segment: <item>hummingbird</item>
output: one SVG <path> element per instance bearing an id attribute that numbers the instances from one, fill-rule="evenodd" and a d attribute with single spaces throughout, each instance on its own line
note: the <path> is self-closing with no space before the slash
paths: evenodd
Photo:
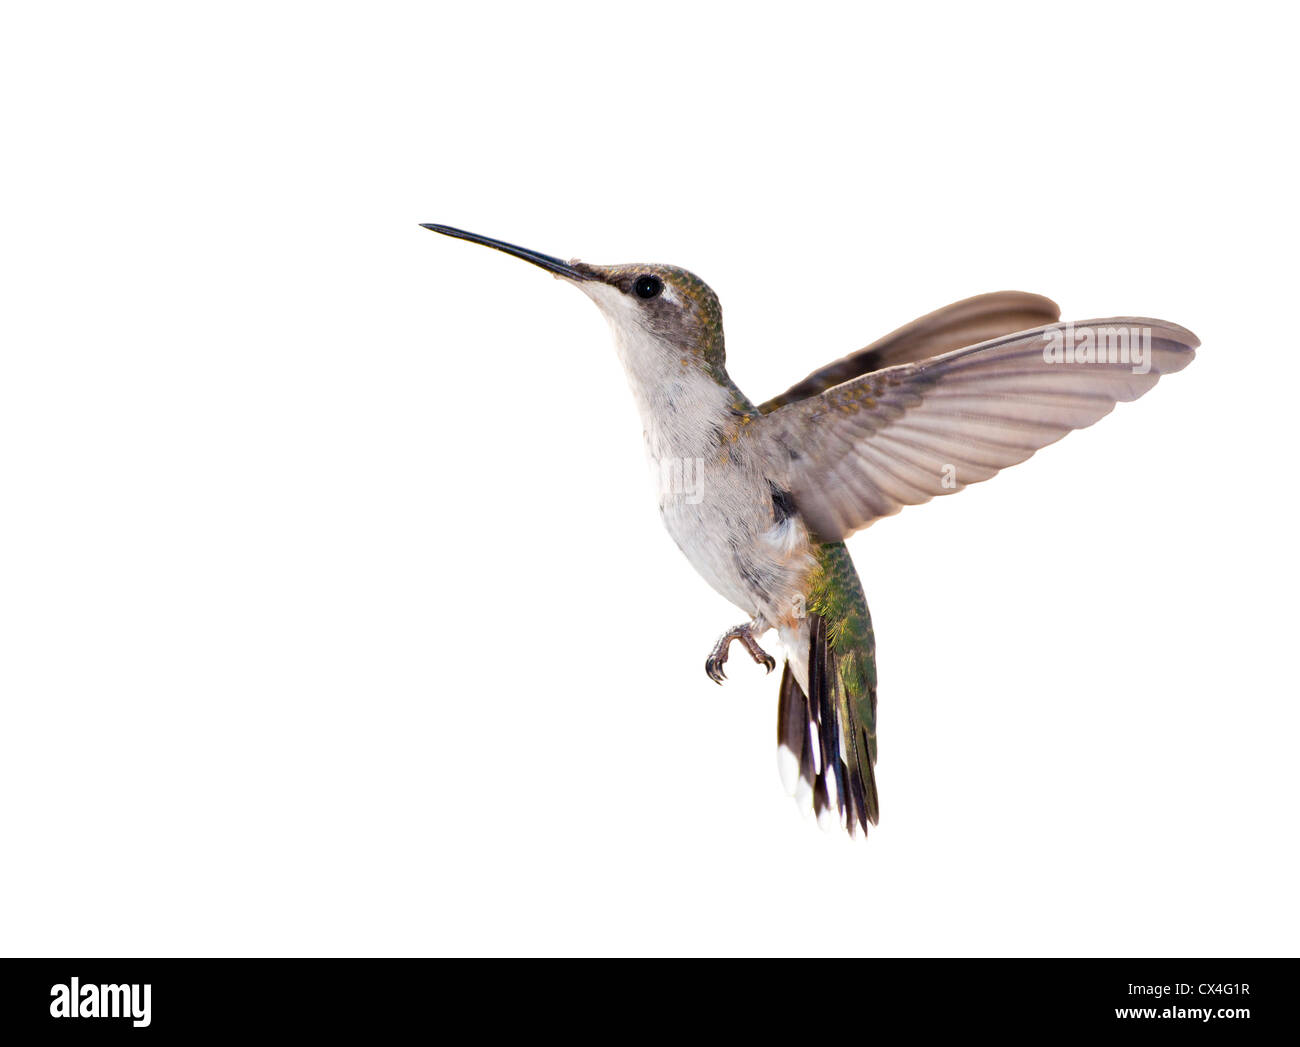
<path id="1" fill-rule="evenodd" d="M 712 289 L 686 269 L 662 264 L 597 265 L 556 257 L 445 225 L 423 224 L 434 232 L 486 246 L 532 263 L 582 291 L 606 317 L 642 423 L 647 456 L 660 474 L 691 481 L 659 484 L 659 514 L 672 539 L 700 575 L 747 618 L 721 635 L 706 657 L 705 672 L 720 685 L 733 642 L 770 673 L 777 664 L 759 638 L 774 629 L 785 654 L 777 712 L 778 765 L 785 787 L 825 827 L 840 826 L 856 837 L 878 823 L 876 654 L 869 607 L 844 539 L 883 517 L 984 480 L 1150 390 L 1161 375 L 1182 370 L 1192 359 L 1200 340 L 1184 327 L 1154 318 L 1120 317 L 1062 324 L 1058 305 L 1042 295 L 1008 291 L 978 295 L 938 309 L 811 373 L 785 392 L 756 405 L 727 374 L 721 304 Z"/>

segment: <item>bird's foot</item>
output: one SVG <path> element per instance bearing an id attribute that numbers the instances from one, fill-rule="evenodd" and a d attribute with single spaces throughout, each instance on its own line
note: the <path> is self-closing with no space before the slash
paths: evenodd
<path id="1" fill-rule="evenodd" d="M 735 640 L 739 640 L 756 663 L 764 666 L 769 673 L 776 667 L 776 661 L 762 649 L 753 635 L 754 622 L 731 629 L 721 636 L 706 661 L 706 674 L 716 683 L 720 685 L 726 678 L 723 668 L 728 658 L 730 645 Z"/>

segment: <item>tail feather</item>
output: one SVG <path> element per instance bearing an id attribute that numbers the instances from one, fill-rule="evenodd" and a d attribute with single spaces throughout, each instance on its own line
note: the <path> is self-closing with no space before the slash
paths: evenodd
<path id="1" fill-rule="evenodd" d="M 787 662 L 782 680 L 778 712 L 778 745 L 786 785 L 807 788 L 812 794 L 813 809 L 823 824 L 836 816 L 842 826 L 855 834 L 879 822 L 879 799 L 874 773 L 876 754 L 876 682 L 873 635 L 869 614 L 856 573 L 843 543 L 818 547 L 819 568 L 809 597 L 807 694 Z"/>
<path id="2" fill-rule="evenodd" d="M 790 663 L 786 661 L 782 677 L 778 709 L 778 760 L 783 785 L 788 793 L 795 796 L 802 778 L 811 793 L 815 780 L 812 763 L 807 700 L 792 670 Z"/>
<path id="3" fill-rule="evenodd" d="M 832 656 L 827 648 L 825 620 L 816 614 L 810 624 L 809 683 L 810 715 L 815 719 L 820 750 L 818 790 L 814 794 L 814 811 L 820 823 L 826 824 L 836 811 L 840 816 L 841 825 L 845 823 L 844 780 L 841 767 L 839 725 L 835 710 Z"/>

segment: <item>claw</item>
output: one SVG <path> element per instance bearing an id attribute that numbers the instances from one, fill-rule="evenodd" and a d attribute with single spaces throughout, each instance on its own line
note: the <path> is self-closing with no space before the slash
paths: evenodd
<path id="1" fill-rule="evenodd" d="M 725 654 L 720 658 L 712 654 L 706 661 L 706 673 L 717 685 L 721 685 L 727 677 L 722 667 L 725 660 Z"/>
<path id="2" fill-rule="evenodd" d="M 728 657 L 730 645 L 733 640 L 740 640 L 754 661 L 765 667 L 767 673 L 771 673 L 776 666 L 776 660 L 761 648 L 753 635 L 752 624 L 739 626 L 725 633 L 719 640 L 706 662 L 706 674 L 716 683 L 720 685 L 727 678 L 723 666 Z"/>

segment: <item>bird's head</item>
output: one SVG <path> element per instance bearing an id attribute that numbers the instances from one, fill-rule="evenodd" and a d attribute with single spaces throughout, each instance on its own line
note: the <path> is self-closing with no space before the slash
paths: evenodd
<path id="1" fill-rule="evenodd" d="M 660 264 L 595 265 L 574 260 L 568 261 L 449 226 L 426 224 L 423 228 L 490 247 L 525 260 L 577 286 L 601 309 L 623 351 L 642 355 L 657 354 L 678 365 L 695 365 L 720 380 L 726 368 L 721 308 L 716 294 L 698 277 L 683 268 Z"/>

